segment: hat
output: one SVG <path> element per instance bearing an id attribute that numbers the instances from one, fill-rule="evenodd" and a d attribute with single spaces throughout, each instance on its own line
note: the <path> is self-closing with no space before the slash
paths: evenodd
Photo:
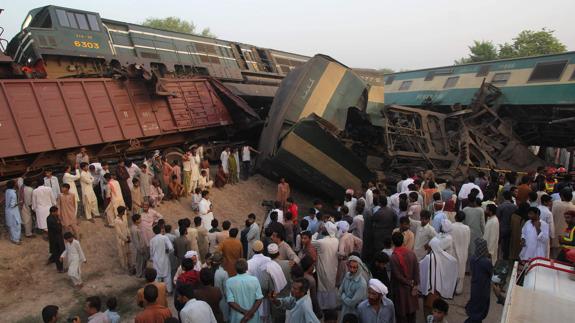
<path id="1" fill-rule="evenodd" d="M 261 252 L 264 248 L 263 242 L 259 240 L 257 240 L 253 242 L 252 247 L 253 251 L 257 252 Z"/>
<path id="2" fill-rule="evenodd" d="M 354 194 L 354 190 L 350 188 L 345 191 L 346 196 L 347 194 L 352 195 Z"/>
<path id="3" fill-rule="evenodd" d="M 380 280 L 376 279 L 370 279 L 368 284 L 371 289 L 384 296 L 388 293 L 388 289 Z"/>
<path id="4" fill-rule="evenodd" d="M 218 252 L 214 252 L 211 258 L 212 262 L 215 263 L 222 263 L 223 259 L 223 254 L 221 252 L 217 251 Z"/>
<path id="5" fill-rule="evenodd" d="M 448 233 L 452 231 L 452 223 L 447 219 L 443 219 L 441 223 L 441 231 Z"/>
<path id="6" fill-rule="evenodd" d="M 272 243 L 268 245 L 267 250 L 269 254 L 277 254 L 279 252 L 279 248 L 277 244 L 273 243 Z"/>
<path id="7" fill-rule="evenodd" d="M 198 253 L 197 252 L 193 250 L 189 250 L 189 252 L 188 250 L 184 256 L 184 258 L 189 259 L 190 259 L 195 256 L 198 257 Z"/>
<path id="8" fill-rule="evenodd" d="M 324 226 L 327 232 L 331 237 L 335 237 L 337 230 L 337 229 L 336 225 L 332 222 L 328 221 L 329 222 L 326 222 Z"/>

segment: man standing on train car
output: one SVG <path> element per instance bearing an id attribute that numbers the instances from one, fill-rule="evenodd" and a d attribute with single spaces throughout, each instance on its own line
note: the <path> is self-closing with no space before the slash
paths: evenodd
<path id="1" fill-rule="evenodd" d="M 85 163 L 89 164 L 89 156 L 85 147 L 81 147 L 83 148 L 80 148 L 80 152 L 76 155 L 76 164 L 80 165 L 81 163 Z"/>

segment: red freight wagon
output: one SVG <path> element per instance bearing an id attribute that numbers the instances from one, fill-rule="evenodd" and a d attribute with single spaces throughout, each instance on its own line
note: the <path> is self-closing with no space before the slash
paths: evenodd
<path id="1" fill-rule="evenodd" d="M 138 151 L 181 145 L 199 139 L 239 130 L 251 124 L 258 119 L 257 114 L 240 98 L 233 94 L 215 79 L 200 77 L 188 79 L 162 79 L 155 85 L 144 80 L 80 79 L 28 80 L 0 80 L 0 176 L 14 175 L 32 169 L 37 169 L 51 165 L 62 165 L 66 160 L 66 155 L 82 146 L 88 147 L 93 156 L 109 156 L 132 153 Z"/>

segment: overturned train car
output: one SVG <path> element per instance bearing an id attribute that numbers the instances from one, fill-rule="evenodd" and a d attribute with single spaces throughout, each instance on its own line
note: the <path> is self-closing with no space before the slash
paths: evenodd
<path id="1" fill-rule="evenodd" d="M 8 177 L 56 165 L 64 165 L 79 147 L 87 147 L 91 156 L 99 158 L 125 156 L 168 147 L 173 149 L 203 140 L 228 140 L 245 132 L 258 123 L 259 117 L 246 103 L 215 79 L 208 77 L 198 77 L 186 79 L 159 79 L 164 95 L 159 95 L 150 83 L 143 80 L 119 81 L 108 79 L 0 80 L 0 177 Z"/>
<path id="2" fill-rule="evenodd" d="M 402 173 L 412 173 L 431 168 L 440 176 L 452 180 L 461 180 L 472 167 L 501 167 L 517 170 L 527 170 L 544 163 L 534 156 L 512 131 L 510 126 L 487 105 L 498 98 L 498 93 L 489 83 L 484 83 L 477 92 L 471 105 L 466 109 L 447 113 L 443 113 L 395 105 L 385 107 L 383 85 L 377 82 L 368 83 L 359 75 L 342 64 L 325 55 L 316 55 L 305 64 L 297 68 L 284 79 L 275 98 L 261 136 L 259 149 L 261 153 L 258 163 L 264 173 L 274 177 L 285 177 L 332 198 L 340 198 L 346 188 L 361 189 L 361 184 L 373 179 L 395 182 Z"/>

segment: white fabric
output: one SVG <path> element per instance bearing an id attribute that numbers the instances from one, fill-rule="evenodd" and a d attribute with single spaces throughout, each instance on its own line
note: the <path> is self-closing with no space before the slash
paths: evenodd
<path id="1" fill-rule="evenodd" d="M 199 215 L 202 219 L 202 225 L 209 231 L 211 228 L 211 222 L 214 218 L 213 214 L 210 210 L 211 205 L 211 201 L 208 200 L 204 198 L 203 197 L 199 204 Z"/>
<path id="2" fill-rule="evenodd" d="M 71 278 L 74 284 L 77 285 L 82 283 L 81 276 L 81 263 L 86 261 L 85 256 L 78 240 L 74 239 L 71 243 L 65 241 L 65 251 L 62 253 L 61 258 L 66 258 L 68 266 L 68 274 Z"/>
<path id="3" fill-rule="evenodd" d="M 338 221 L 336 225 L 338 230 L 338 232 L 337 236 L 339 237 L 350 230 L 349 229 L 350 226 L 348 222 L 344 220 L 340 221 Z"/>
<path id="4" fill-rule="evenodd" d="M 380 280 L 376 279 L 370 279 L 368 284 L 369 288 L 373 289 L 375 291 L 380 294 L 384 296 L 388 294 L 388 289 Z"/>
<path id="5" fill-rule="evenodd" d="M 365 197 L 365 208 L 369 210 L 370 209 L 373 207 L 373 192 L 371 188 L 370 188 L 366 190 Z"/>
<path id="6" fill-rule="evenodd" d="M 335 224 L 333 222 L 327 221 L 324 226 L 326 230 L 330 237 L 335 237 L 337 232 L 337 228 Z"/>
<path id="7" fill-rule="evenodd" d="M 75 196 L 78 203 L 80 200 L 75 181 L 76 181 L 81 178 L 80 177 L 80 173 L 78 169 L 76 169 L 75 174 L 75 175 L 70 174 L 72 173 L 64 173 L 62 182 L 70 185 L 70 189 L 69 192 Z"/>
<path id="8" fill-rule="evenodd" d="M 414 183 L 414 179 L 410 178 L 407 179 L 402 181 L 401 182 L 401 193 L 408 192 L 409 192 L 409 188 L 408 187 L 409 185 Z"/>
<path id="9" fill-rule="evenodd" d="M 228 174 L 229 172 L 228 165 L 229 153 L 225 150 L 221 153 L 220 158 L 222 165 L 222 166 L 224 173 Z"/>
<path id="10" fill-rule="evenodd" d="M 540 211 L 540 220 L 547 223 L 549 226 L 549 237 L 551 238 L 556 237 L 555 232 L 555 228 L 552 211 L 546 206 L 542 205 L 539 205 L 538 208 Z"/>
<path id="11" fill-rule="evenodd" d="M 538 234 L 535 227 L 530 220 L 523 225 L 522 231 L 521 238 L 525 240 L 525 245 L 522 249 L 519 256 L 521 260 L 529 260 L 536 257 L 544 257 L 547 255 L 549 239 L 549 226 L 545 221 L 540 221 L 541 225 L 540 229 L 540 233 Z"/>
<path id="12" fill-rule="evenodd" d="M 466 265 L 468 257 L 468 251 L 470 240 L 470 230 L 468 226 L 460 222 L 456 222 L 452 224 L 452 229 L 450 233 L 452 237 L 454 245 L 456 258 L 458 263 L 458 271 L 457 278 L 458 276 L 457 291 L 455 291 L 459 294 L 463 292 L 463 284 L 465 276 Z"/>
<path id="13" fill-rule="evenodd" d="M 460 200 L 467 199 L 469 194 L 470 193 L 472 189 L 476 188 L 479 192 L 477 196 L 479 199 L 483 200 L 483 194 L 479 186 L 475 184 L 470 182 L 470 183 L 463 184 L 458 194 L 458 197 Z"/>
<path id="14" fill-rule="evenodd" d="M 158 277 L 169 277 L 171 271 L 170 262 L 168 254 L 173 252 L 173 246 L 168 237 L 161 234 L 156 234 L 150 241 L 150 257 L 153 263 L 154 270 L 156 269 Z"/>
<path id="15" fill-rule="evenodd" d="M 187 302 L 180 312 L 181 323 L 217 323 L 215 317 L 211 308 L 209 304 L 200 300 L 192 299 Z"/>
<path id="16" fill-rule="evenodd" d="M 242 151 L 242 161 L 249 161 L 251 160 L 250 151 L 250 147 L 248 146 L 243 146 Z"/>
<path id="17" fill-rule="evenodd" d="M 49 214 L 49 210 L 52 206 L 56 205 L 56 200 L 52 193 L 52 189 L 49 187 L 43 186 L 39 186 L 32 192 L 32 208 L 36 214 L 37 228 L 43 230 L 47 230 L 47 218 Z"/>
<path id="18" fill-rule="evenodd" d="M 452 222 L 447 219 L 443 219 L 441 223 L 441 231 L 446 233 L 450 233 L 452 230 Z"/>
<path id="19" fill-rule="evenodd" d="M 264 270 L 269 274 L 274 282 L 274 290 L 277 294 L 278 293 L 283 290 L 283 288 L 287 285 L 287 281 L 281 267 L 277 262 L 273 261 L 269 261 L 263 266 L 265 266 Z"/>
<path id="20" fill-rule="evenodd" d="M 51 178 L 45 177 L 44 178 L 44 186 L 46 186 L 50 188 L 52 192 L 54 199 L 58 199 L 57 198 L 60 192 L 60 188 L 58 179 L 54 176 L 49 177 Z"/>
<path id="21" fill-rule="evenodd" d="M 356 211 L 357 199 L 355 198 L 353 198 L 349 201 L 345 201 L 344 204 L 348 209 L 349 210 L 348 215 L 351 215 L 349 216 L 353 217 L 356 215 Z"/>
<path id="22" fill-rule="evenodd" d="M 499 244 L 498 246 L 499 236 L 499 219 L 495 215 L 488 218 L 485 226 L 485 230 L 483 238 L 487 243 L 488 252 L 490 253 L 493 265 L 495 265 L 498 258 L 498 250 Z"/>
<path id="23" fill-rule="evenodd" d="M 424 295 L 437 291 L 441 297 L 450 299 L 454 296 L 457 279 L 457 259 L 442 249 L 440 238 L 436 237 L 431 240 L 429 244 L 432 250 L 420 263 L 420 292 Z"/>
<path id="24" fill-rule="evenodd" d="M 273 212 L 277 212 L 278 216 L 277 218 L 277 222 L 281 223 L 285 222 L 283 220 L 283 210 L 279 209 L 272 209 L 268 214 L 264 223 L 264 228 L 268 228 L 267 227 L 271 221 L 270 214 Z"/>
<path id="25" fill-rule="evenodd" d="M 198 252 L 197 252 L 194 250 L 190 250 L 185 253 L 184 258 L 191 259 L 192 259 L 195 255 L 196 259 L 194 267 L 194 270 L 199 271 L 201 271 L 202 267 L 202 264 L 200 260 Z"/>
<path id="26" fill-rule="evenodd" d="M 271 261 L 271 258 L 267 257 L 262 254 L 254 254 L 252 258 L 247 261 L 248 265 L 248 273 L 253 276 L 259 278 L 261 274 L 265 267 L 264 266 L 267 262 Z"/>
<path id="27" fill-rule="evenodd" d="M 273 243 L 272 243 L 268 245 L 267 250 L 269 254 L 273 255 L 279 252 L 279 248 L 277 244 Z"/>

